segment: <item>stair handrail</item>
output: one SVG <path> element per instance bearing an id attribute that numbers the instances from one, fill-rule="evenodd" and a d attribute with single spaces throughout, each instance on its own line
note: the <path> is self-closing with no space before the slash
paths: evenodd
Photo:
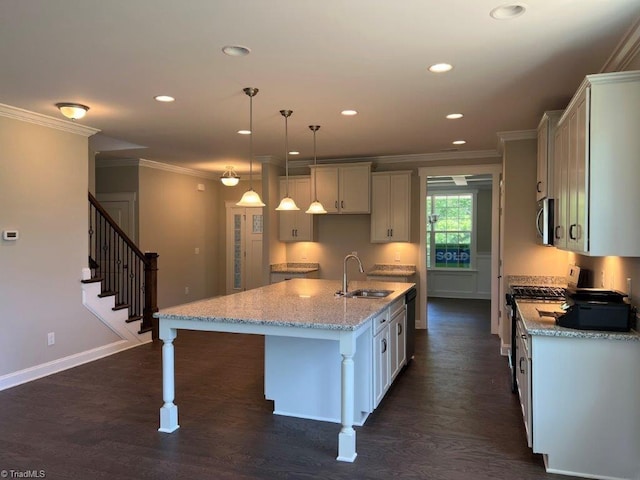
<path id="1" fill-rule="evenodd" d="M 142 252 L 98 201 L 91 192 L 88 192 L 88 198 L 90 203 L 99 215 L 102 216 L 109 226 L 144 266 L 144 282 L 141 286 L 144 294 L 142 297 L 144 301 L 141 312 L 142 320 L 140 327 L 140 333 L 151 331 L 153 340 L 158 338 L 158 333 L 157 321 L 154 321 L 153 314 L 158 311 L 157 300 L 157 259 L 159 255 L 155 252 Z M 90 242 L 92 233 L 90 230 Z"/>

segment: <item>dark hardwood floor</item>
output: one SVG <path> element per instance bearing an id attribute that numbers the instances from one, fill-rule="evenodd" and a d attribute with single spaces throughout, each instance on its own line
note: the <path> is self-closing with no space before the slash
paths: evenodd
<path id="1" fill-rule="evenodd" d="M 499 339 L 489 333 L 489 301 L 432 299 L 429 304 L 430 331 L 418 330 L 415 359 L 395 382 L 380 406 L 357 431 L 358 458 L 354 464 L 336 462 L 338 425 L 271 415 L 271 405 L 263 396 L 263 338 L 255 336 L 181 331 L 176 341 L 176 400 L 181 428 L 172 434 L 158 433 L 158 414 L 161 403 L 161 343 L 139 347 L 67 371 L 0 392 L 0 471 L 45 470 L 47 479 L 386 479 L 392 478 L 449 480 L 569 478 L 545 474 L 542 459 L 527 448 L 518 399 L 510 393 L 507 360 L 499 355 Z"/>

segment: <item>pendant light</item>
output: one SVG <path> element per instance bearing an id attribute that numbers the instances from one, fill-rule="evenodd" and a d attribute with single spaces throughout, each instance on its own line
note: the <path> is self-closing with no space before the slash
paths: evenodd
<path id="1" fill-rule="evenodd" d="M 253 150 L 253 118 L 252 109 L 253 97 L 260 91 L 256 88 L 248 87 L 243 89 L 244 93 L 250 97 L 250 150 L 249 154 L 250 166 L 250 184 L 249 189 L 243 195 L 240 201 L 235 205 L 246 207 L 263 207 L 265 206 L 257 192 L 254 191 L 252 185 L 252 172 Z"/>
<path id="2" fill-rule="evenodd" d="M 222 183 L 226 186 L 235 186 L 239 183 L 240 179 L 239 175 L 235 171 L 234 166 L 226 166 L 225 171 L 220 178 Z"/>
<path id="3" fill-rule="evenodd" d="M 296 211 L 300 209 L 296 204 L 294 200 L 289 196 L 289 192 L 288 188 L 289 184 L 288 173 L 288 118 L 292 115 L 292 110 L 280 110 L 280 114 L 285 118 L 285 168 L 286 172 L 285 189 L 285 195 L 282 199 L 276 210 L 281 211 Z"/>
<path id="4" fill-rule="evenodd" d="M 317 198 L 317 171 L 313 174 L 314 180 L 314 201 L 310 205 L 306 212 L 308 214 L 326 214 L 327 212 Z M 316 145 L 316 133 L 320 126 L 318 125 L 310 125 L 309 128 L 313 133 L 313 138 L 314 166 L 318 165 L 317 164 Z"/>

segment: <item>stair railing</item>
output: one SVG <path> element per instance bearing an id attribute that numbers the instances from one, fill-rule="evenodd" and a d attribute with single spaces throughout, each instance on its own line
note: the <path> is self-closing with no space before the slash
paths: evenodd
<path id="1" fill-rule="evenodd" d="M 129 322 L 142 320 L 139 334 L 152 330 L 152 338 L 158 338 L 157 323 L 153 318 L 153 314 L 158 311 L 157 302 L 157 262 L 158 254 L 154 252 L 142 252 L 99 203 L 89 191 L 89 261 L 93 276 L 101 279 L 102 285 L 102 296 L 115 295 L 115 309 L 129 308 Z"/>

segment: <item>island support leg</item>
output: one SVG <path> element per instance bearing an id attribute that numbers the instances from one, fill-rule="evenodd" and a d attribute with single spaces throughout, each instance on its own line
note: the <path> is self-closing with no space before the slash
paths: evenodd
<path id="1" fill-rule="evenodd" d="M 352 332 L 345 333 L 340 340 L 340 352 L 342 356 L 341 379 L 341 422 L 342 426 L 338 440 L 338 461 L 354 462 L 357 456 L 356 449 L 356 433 L 353 426 L 355 394 L 354 357 L 356 349 L 356 339 Z"/>
<path id="2" fill-rule="evenodd" d="M 177 335 L 177 329 L 163 328 L 161 324 L 160 329 L 160 337 L 164 342 L 162 350 L 163 388 L 163 399 L 164 403 L 160 410 L 160 426 L 159 431 L 165 433 L 169 433 L 173 432 L 179 428 L 178 421 L 178 411 L 177 407 L 173 402 L 175 397 L 174 374 L 174 350 L 173 341 Z"/>

